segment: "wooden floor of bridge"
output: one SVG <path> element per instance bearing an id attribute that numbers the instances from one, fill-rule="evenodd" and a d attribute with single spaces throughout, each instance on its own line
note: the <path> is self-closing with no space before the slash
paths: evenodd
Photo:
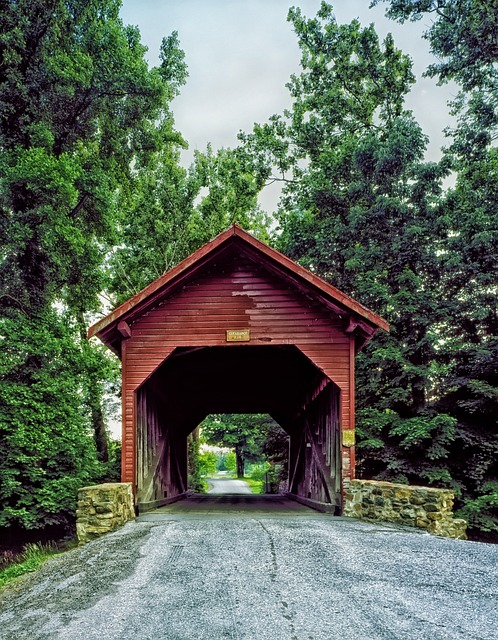
<path id="1" fill-rule="evenodd" d="M 186 498 L 140 515 L 137 521 L 158 521 L 166 519 L 182 518 L 188 516 L 214 516 L 279 517 L 323 517 L 324 514 L 280 495 L 230 494 L 219 494 L 215 495 L 203 494 L 193 494 Z"/>

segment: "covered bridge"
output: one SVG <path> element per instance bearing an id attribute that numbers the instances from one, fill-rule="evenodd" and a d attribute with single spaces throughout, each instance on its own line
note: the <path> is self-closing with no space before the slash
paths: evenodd
<path id="1" fill-rule="evenodd" d="M 344 482 L 354 477 L 354 358 L 358 351 L 378 328 L 389 329 L 386 322 L 368 309 L 235 225 L 177 265 L 90 328 L 89 336 L 97 336 L 122 359 L 123 430 L 122 435 L 122 480 L 133 484 L 138 507 L 142 510 L 163 504 L 187 491 L 187 437 L 210 413 L 269 413 L 290 436 L 289 493 L 306 502 L 326 504 L 339 513 Z"/>

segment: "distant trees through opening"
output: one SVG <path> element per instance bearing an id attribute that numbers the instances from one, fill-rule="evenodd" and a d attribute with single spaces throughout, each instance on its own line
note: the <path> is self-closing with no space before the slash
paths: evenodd
<path id="1" fill-rule="evenodd" d="M 248 478 L 253 491 L 277 493 L 282 484 L 287 480 L 288 470 L 289 436 L 279 424 L 267 413 L 225 413 L 208 415 L 198 426 L 199 452 L 197 463 L 200 478 L 219 473 L 235 476 L 240 479 Z M 196 477 L 196 470 L 191 468 L 191 476 Z M 190 460 L 194 465 L 196 460 Z"/>

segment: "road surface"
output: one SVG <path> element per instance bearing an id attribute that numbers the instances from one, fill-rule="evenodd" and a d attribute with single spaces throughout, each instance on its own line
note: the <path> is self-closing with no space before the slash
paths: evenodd
<path id="1" fill-rule="evenodd" d="M 498 634 L 498 546 L 438 538 L 394 526 L 323 515 L 276 497 L 264 504 L 259 496 L 234 496 L 236 510 L 222 511 L 226 496 L 188 500 L 145 515 L 114 533 L 51 560 L 39 570 L 0 594 L 0 638 L 7 640 L 350 640 L 494 640 Z M 219 511 L 209 507 L 209 501 L 217 503 Z"/>
<path id="2" fill-rule="evenodd" d="M 207 493 L 212 494 L 251 494 L 252 492 L 248 484 L 242 480 L 229 478 L 209 478 L 208 481 L 210 487 Z"/>

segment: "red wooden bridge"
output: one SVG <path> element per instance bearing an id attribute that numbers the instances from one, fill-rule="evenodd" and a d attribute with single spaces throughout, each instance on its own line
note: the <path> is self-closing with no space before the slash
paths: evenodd
<path id="1" fill-rule="evenodd" d="M 269 413 L 290 436 L 289 492 L 302 501 L 326 504 L 339 514 L 344 482 L 354 476 L 354 357 L 379 327 L 388 330 L 387 322 L 348 296 L 234 225 L 91 327 L 88 336 L 97 336 L 122 359 L 123 401 L 122 480 L 134 484 L 137 505 L 142 511 L 160 505 L 187 492 L 187 436 L 210 413 Z"/>

